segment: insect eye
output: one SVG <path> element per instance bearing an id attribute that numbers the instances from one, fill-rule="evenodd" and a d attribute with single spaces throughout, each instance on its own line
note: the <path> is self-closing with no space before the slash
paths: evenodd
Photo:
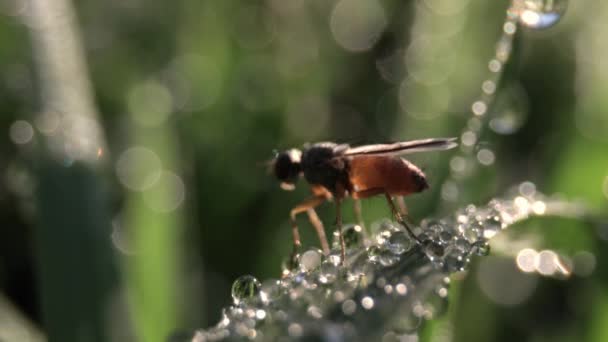
<path id="1" fill-rule="evenodd" d="M 288 183 L 295 183 L 299 174 L 301 170 L 299 159 L 299 154 L 293 151 L 295 150 L 289 150 L 291 151 L 283 152 L 278 154 L 275 160 L 275 165 L 274 169 L 276 178 L 281 181 Z"/>
<path id="2" fill-rule="evenodd" d="M 275 165 L 274 169 L 276 178 L 283 181 L 288 179 L 292 162 L 289 156 L 286 152 L 283 152 L 278 154 L 275 160 Z"/>

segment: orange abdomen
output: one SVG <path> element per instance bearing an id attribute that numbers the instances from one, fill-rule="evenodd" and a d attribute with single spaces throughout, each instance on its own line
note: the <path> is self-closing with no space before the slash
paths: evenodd
<path id="1" fill-rule="evenodd" d="M 422 172 L 414 165 L 403 158 L 390 156 L 358 156 L 351 159 L 350 163 L 349 178 L 355 192 L 376 189 L 383 189 L 391 195 L 407 195 L 416 192 L 420 192 L 419 187 L 413 180 L 416 173 L 422 175 Z"/>

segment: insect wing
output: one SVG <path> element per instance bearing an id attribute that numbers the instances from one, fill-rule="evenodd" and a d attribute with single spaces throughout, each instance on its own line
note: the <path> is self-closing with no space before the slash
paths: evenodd
<path id="1" fill-rule="evenodd" d="M 381 155 L 398 155 L 430 151 L 447 150 L 457 146 L 456 138 L 433 138 L 429 139 L 425 139 L 401 142 L 390 144 L 381 144 L 367 145 L 349 148 L 348 150 L 344 151 L 343 156 Z"/>

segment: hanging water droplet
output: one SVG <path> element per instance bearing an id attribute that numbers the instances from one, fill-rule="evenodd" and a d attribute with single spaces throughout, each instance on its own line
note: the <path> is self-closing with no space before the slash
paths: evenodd
<path id="1" fill-rule="evenodd" d="M 258 296 L 261 286 L 260 282 L 254 277 L 249 275 L 245 275 L 240 277 L 233 283 L 231 291 L 232 297 L 235 304 L 247 303 L 253 299 Z"/>
<path id="2" fill-rule="evenodd" d="M 568 2 L 567 0 L 517 0 L 515 3 L 515 7 L 518 11 L 519 20 L 521 24 L 529 28 L 536 29 L 546 29 L 556 24 L 563 16 L 567 8 Z"/>
<path id="3" fill-rule="evenodd" d="M 410 250 L 414 243 L 412 239 L 403 231 L 399 231 L 394 233 L 393 233 L 389 239 L 387 244 L 387 248 L 393 253 L 398 255 Z"/>

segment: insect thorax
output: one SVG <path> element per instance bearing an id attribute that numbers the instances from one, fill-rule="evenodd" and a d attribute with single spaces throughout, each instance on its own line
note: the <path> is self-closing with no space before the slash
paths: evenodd
<path id="1" fill-rule="evenodd" d="M 336 195 L 336 187 L 340 184 L 347 189 L 348 185 L 348 162 L 345 158 L 335 157 L 334 149 L 337 145 L 333 143 L 320 143 L 311 146 L 303 151 L 302 160 L 302 168 L 306 181 L 311 184 L 322 185 Z"/>

